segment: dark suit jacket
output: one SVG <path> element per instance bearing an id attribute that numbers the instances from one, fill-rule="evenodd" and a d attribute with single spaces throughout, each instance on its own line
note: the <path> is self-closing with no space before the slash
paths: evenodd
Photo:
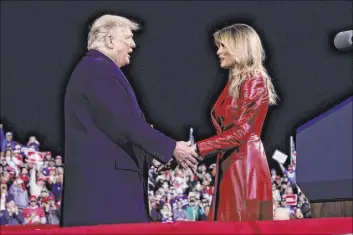
<path id="1" fill-rule="evenodd" d="M 123 73 L 110 58 L 96 50 L 90 50 L 80 61 L 72 74 L 66 91 L 65 100 L 65 168 L 62 205 L 63 209 L 60 226 L 70 226 L 104 224 L 149 222 L 147 187 L 147 182 L 149 163 L 153 157 L 163 163 L 167 163 L 171 159 L 175 146 L 175 141 L 150 127 L 145 121 L 143 113 L 140 109 L 133 91 Z"/>

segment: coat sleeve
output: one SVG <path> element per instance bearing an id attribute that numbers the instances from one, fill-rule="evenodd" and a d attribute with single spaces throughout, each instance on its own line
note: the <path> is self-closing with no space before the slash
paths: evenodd
<path id="1" fill-rule="evenodd" d="M 102 62 L 98 68 L 92 69 L 91 74 L 88 74 L 86 94 L 90 108 L 91 113 L 94 122 L 99 129 L 107 135 L 110 139 L 118 144 L 123 138 L 142 148 L 152 156 L 158 160 L 164 163 L 168 162 L 172 157 L 175 148 L 176 142 L 158 131 L 153 129 L 149 124 L 139 117 L 125 88 L 122 84 L 121 80 L 110 65 Z"/>
<path id="2" fill-rule="evenodd" d="M 199 153 L 203 158 L 207 155 L 216 153 L 226 151 L 232 148 L 240 146 L 242 143 L 246 142 L 251 131 L 252 124 L 251 121 L 260 106 L 265 89 L 264 83 L 262 77 L 258 78 L 253 78 L 246 81 L 243 87 L 240 96 L 243 102 L 240 108 L 239 113 L 240 114 L 238 118 L 234 119 L 232 128 L 212 137 L 202 140 L 196 143 L 198 148 Z"/>

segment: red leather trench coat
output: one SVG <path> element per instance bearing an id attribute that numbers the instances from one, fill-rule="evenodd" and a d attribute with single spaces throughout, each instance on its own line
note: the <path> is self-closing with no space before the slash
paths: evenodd
<path id="1" fill-rule="evenodd" d="M 239 99 L 229 95 L 229 91 L 230 81 L 226 86 L 218 98 L 211 112 L 212 121 L 217 131 L 217 135 L 200 141 L 196 143 L 202 157 L 211 154 L 217 153 L 217 170 L 212 205 L 209 214 L 209 220 L 237 221 L 260 220 L 269 220 L 273 218 L 272 187 L 269 168 L 263 146 L 260 138 L 263 124 L 268 110 L 269 102 L 269 97 L 265 82 L 261 75 L 250 78 L 241 83 Z"/>

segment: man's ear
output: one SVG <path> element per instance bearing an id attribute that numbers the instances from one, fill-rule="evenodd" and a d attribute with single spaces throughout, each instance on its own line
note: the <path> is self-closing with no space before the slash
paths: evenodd
<path id="1" fill-rule="evenodd" d="M 112 35 L 108 34 L 105 38 L 105 45 L 107 48 L 112 49 L 114 48 L 113 37 Z"/>

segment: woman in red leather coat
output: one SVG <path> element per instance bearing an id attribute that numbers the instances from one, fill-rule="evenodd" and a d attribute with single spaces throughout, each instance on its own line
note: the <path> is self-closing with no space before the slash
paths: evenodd
<path id="1" fill-rule="evenodd" d="M 269 105 L 276 103 L 276 94 L 271 81 L 263 65 L 264 53 L 260 38 L 252 27 L 242 24 L 235 24 L 218 31 L 213 35 L 218 49 L 217 54 L 220 59 L 220 67 L 230 70 L 229 81 L 218 98 L 211 112 L 211 119 L 217 131 L 215 136 L 197 142 L 195 147 L 201 158 L 211 154 L 217 153 L 217 172 L 212 205 L 209 215 L 209 220 L 237 221 L 260 220 L 269 220 L 273 218 L 273 212 L 272 187 L 269 168 L 263 146 L 260 138 L 263 124 Z"/>

